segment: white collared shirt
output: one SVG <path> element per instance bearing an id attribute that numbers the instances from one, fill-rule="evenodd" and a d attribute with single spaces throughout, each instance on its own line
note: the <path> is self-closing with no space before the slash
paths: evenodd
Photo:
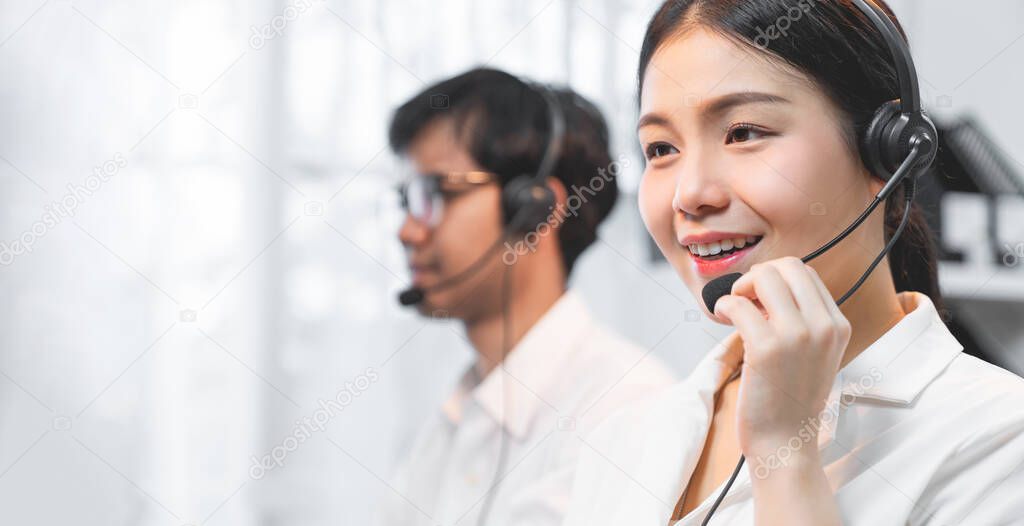
<path id="1" fill-rule="evenodd" d="M 496 478 L 503 423 L 507 455 L 486 524 L 491 525 L 560 525 L 565 516 L 578 454 L 578 434 L 592 429 L 612 411 L 673 385 L 673 376 L 652 355 L 595 324 L 581 298 L 569 291 L 531 328 L 507 356 L 504 366 L 495 368 L 481 383 L 470 366 L 455 392 L 419 434 L 393 486 L 395 495 L 386 500 L 383 523 L 389 526 L 438 525 L 476 525 L 484 497 Z"/>
<path id="2" fill-rule="evenodd" d="M 999 525 L 1024 523 L 1024 379 L 965 353 L 940 318 L 930 298 L 918 292 L 902 292 L 898 296 L 906 316 L 838 373 L 825 409 L 813 425 L 820 426 L 817 446 L 845 525 Z M 665 526 L 699 459 L 713 413 L 713 396 L 740 361 L 741 347 L 719 344 L 701 361 L 690 377 L 649 401 L 611 416 L 599 429 L 585 439 L 566 526 L 631 525 Z M 767 476 L 794 450 L 804 446 L 813 435 L 797 436 L 773 458 L 749 459 L 711 521 L 713 526 L 754 524 L 751 476 Z M 699 526 L 725 483 L 675 525 Z"/>

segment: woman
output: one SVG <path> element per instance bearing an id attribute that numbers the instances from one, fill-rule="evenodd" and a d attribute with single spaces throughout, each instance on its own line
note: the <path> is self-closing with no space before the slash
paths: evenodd
<path id="1" fill-rule="evenodd" d="M 649 24 L 639 66 L 640 116 L 638 134 L 647 162 L 638 198 L 645 224 L 660 249 L 696 298 L 711 279 L 731 272 L 745 272 L 707 316 L 737 329 L 702 360 L 690 377 L 653 402 L 619 413 L 586 439 L 567 524 L 702 524 L 742 455 L 747 461 L 710 521 L 711 525 L 768 524 L 1005 524 L 1024 520 L 1024 380 L 966 354 L 944 325 L 931 235 L 918 209 L 888 255 L 841 308 L 834 301 L 855 283 L 886 243 L 904 214 L 900 192 L 835 247 L 805 265 L 800 259 L 835 236 L 865 209 L 885 183 L 864 167 L 858 142 L 877 107 L 900 96 L 893 58 L 879 31 L 850 0 L 670 0 L 662 6 Z M 889 6 L 875 2 L 894 20 Z"/>

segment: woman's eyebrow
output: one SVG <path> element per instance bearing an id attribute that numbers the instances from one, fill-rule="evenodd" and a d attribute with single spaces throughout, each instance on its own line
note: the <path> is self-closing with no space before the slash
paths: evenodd
<path id="1" fill-rule="evenodd" d="M 656 126 L 671 127 L 670 120 L 665 116 L 658 113 L 648 113 L 641 116 L 638 121 L 637 129 L 638 131 L 645 126 Z"/>
<path id="2" fill-rule="evenodd" d="M 760 92 L 745 91 L 727 94 L 710 100 L 702 104 L 699 113 L 702 120 L 709 121 L 736 107 L 752 104 L 788 104 L 792 102 L 788 99 L 778 95 Z M 646 126 L 656 126 L 671 127 L 670 119 L 662 114 L 654 112 L 642 115 L 638 121 L 637 131 Z"/>
<path id="3" fill-rule="evenodd" d="M 727 112 L 727 111 L 739 106 L 753 104 L 787 104 L 792 101 L 781 96 L 768 93 L 747 91 L 745 92 L 738 92 L 724 95 L 711 100 L 703 104 L 699 113 L 704 121 L 710 120 Z"/>

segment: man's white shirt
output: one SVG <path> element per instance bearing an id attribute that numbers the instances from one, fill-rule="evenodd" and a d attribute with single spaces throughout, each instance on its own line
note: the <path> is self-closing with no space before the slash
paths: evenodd
<path id="1" fill-rule="evenodd" d="M 389 526 L 438 525 L 476 525 L 488 490 L 495 492 L 486 523 L 490 525 L 559 525 L 565 516 L 582 436 L 613 411 L 658 392 L 674 383 L 671 372 L 649 353 L 596 324 L 580 297 L 569 291 L 556 302 L 509 353 L 503 367 L 497 367 L 482 380 L 470 366 L 455 391 L 420 432 L 384 503 L 382 524 Z M 506 448 L 504 464 L 498 466 L 503 434 Z"/>
<path id="2" fill-rule="evenodd" d="M 1024 524 L 1024 379 L 962 352 L 963 347 L 948 330 L 928 296 L 915 292 L 898 294 L 906 316 L 838 373 L 825 409 L 811 424 L 820 429 L 816 445 L 809 442 L 810 433 L 796 433 L 790 443 L 768 458 L 749 458 L 711 522 L 714 526 L 753 525 L 752 477 L 771 476 L 800 447 L 818 447 L 845 526 L 924 525 L 991 525 Z M 611 416 L 585 440 L 566 526 L 589 526 L 635 524 L 668 526 L 675 506 L 701 455 L 713 412 L 713 396 L 741 360 L 741 346 L 718 344 L 687 378 L 654 399 Z M 675 525 L 700 525 L 725 483 Z"/>

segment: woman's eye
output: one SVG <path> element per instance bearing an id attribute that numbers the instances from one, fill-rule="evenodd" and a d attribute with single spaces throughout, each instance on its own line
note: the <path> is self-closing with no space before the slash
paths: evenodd
<path id="1" fill-rule="evenodd" d="M 730 144 L 736 142 L 743 143 L 758 138 L 765 135 L 765 133 L 749 125 L 741 124 L 734 126 L 728 130 L 726 144 Z"/>
<path id="2" fill-rule="evenodd" d="M 646 156 L 648 160 L 678 152 L 674 147 L 666 143 L 653 143 L 646 148 Z"/>

